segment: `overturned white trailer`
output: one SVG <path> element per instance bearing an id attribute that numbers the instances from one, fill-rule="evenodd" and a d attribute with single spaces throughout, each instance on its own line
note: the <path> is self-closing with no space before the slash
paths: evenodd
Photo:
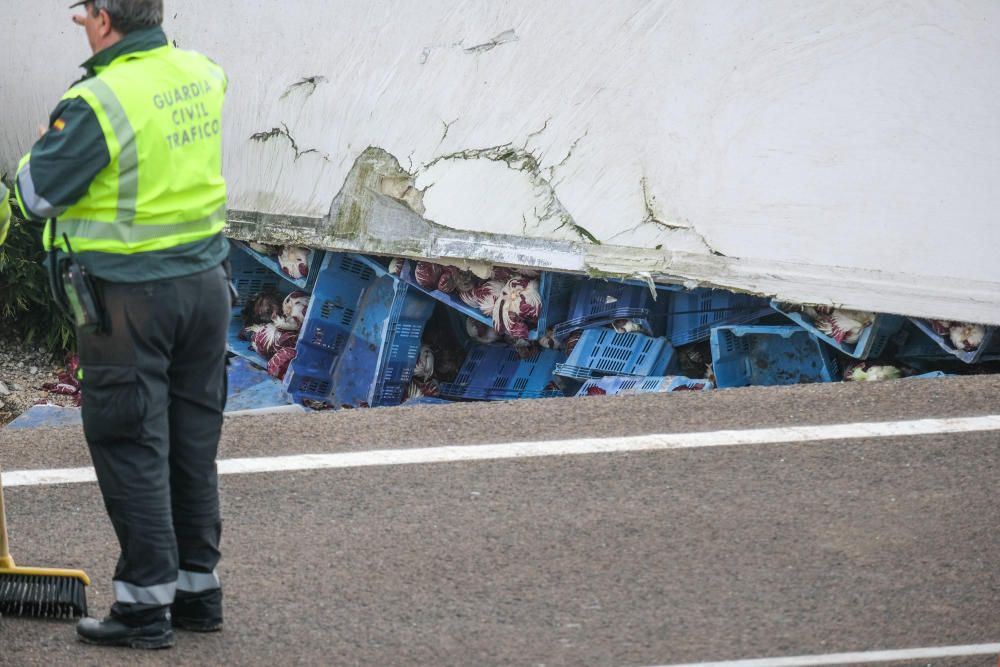
<path id="1" fill-rule="evenodd" d="M 530 266 L 566 271 L 647 276 L 659 281 L 718 286 L 803 302 L 830 303 L 868 310 L 1000 324 L 1000 86 L 1000 4 L 992 0 L 697 2 L 693 0 L 504 0 L 230 1 L 166 0 L 166 30 L 179 46 L 200 49 L 225 66 L 231 80 L 224 132 L 231 234 L 240 238 L 413 257 Z M 71 23 L 64 3 L 15 3 L 5 11 L 8 53 L 17 53 L 17 64 L 3 69 L 0 163 L 8 174 L 88 54 L 84 37 Z"/>

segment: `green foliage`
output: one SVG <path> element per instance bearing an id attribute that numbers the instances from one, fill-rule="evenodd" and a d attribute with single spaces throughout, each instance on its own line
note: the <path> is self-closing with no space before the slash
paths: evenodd
<path id="1" fill-rule="evenodd" d="M 45 255 L 41 242 L 42 224 L 26 221 L 18 215 L 16 204 L 12 202 L 14 212 L 7 241 L 0 249 L 0 329 L 29 343 L 47 350 L 55 358 L 62 358 L 75 347 L 75 335 L 72 325 L 55 304 L 50 292 L 48 272 L 42 264 Z"/>

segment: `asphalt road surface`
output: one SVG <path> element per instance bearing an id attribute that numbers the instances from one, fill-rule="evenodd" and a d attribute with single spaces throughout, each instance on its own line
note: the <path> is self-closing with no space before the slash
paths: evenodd
<path id="1" fill-rule="evenodd" d="M 997 511 L 1000 430 L 960 433 L 800 440 L 796 442 L 254 473 L 223 476 L 225 630 L 210 636 L 178 632 L 175 649 L 148 653 L 77 644 L 71 623 L 0 618 L 0 665 L 654 665 L 1000 643 L 1000 518 Z M 877 383 L 405 408 L 227 420 L 221 459 L 507 443 L 1000 415 L 1000 375 Z M 22 565 L 81 567 L 95 580 L 87 593 L 93 614 L 102 615 L 111 602 L 110 579 L 118 550 L 95 483 L 16 486 L 6 490 L 13 556 Z M 6 471 L 69 468 L 90 465 L 79 429 L 0 433 L 0 463 Z M 878 663 L 924 665 L 997 665 L 996 654 Z"/>

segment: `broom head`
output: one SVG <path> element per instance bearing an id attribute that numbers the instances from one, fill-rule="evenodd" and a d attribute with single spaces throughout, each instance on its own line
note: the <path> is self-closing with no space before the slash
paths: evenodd
<path id="1" fill-rule="evenodd" d="M 0 615 L 46 618 L 71 618 L 87 616 L 86 587 L 91 582 L 83 571 L 40 568 L 16 567 L 11 558 L 0 558 Z"/>

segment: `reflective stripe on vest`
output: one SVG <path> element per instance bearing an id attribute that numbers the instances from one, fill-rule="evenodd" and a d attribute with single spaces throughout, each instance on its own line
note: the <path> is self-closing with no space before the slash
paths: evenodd
<path id="1" fill-rule="evenodd" d="M 98 77 L 94 77 L 78 84 L 91 90 L 97 98 L 110 122 L 120 150 L 118 157 L 118 207 L 115 222 L 119 224 L 131 224 L 136 214 L 136 202 L 138 194 L 138 158 L 135 133 L 124 109 L 112 90 Z"/>
<path id="2" fill-rule="evenodd" d="M 6 239 L 9 227 L 11 212 L 9 201 L 9 192 L 4 184 L 0 182 L 0 246 L 4 243 Z"/>
<path id="3" fill-rule="evenodd" d="M 96 251 L 115 252 L 106 248 L 106 242 L 111 241 L 147 251 L 165 249 L 180 244 L 171 241 L 177 240 L 185 243 L 217 234 L 224 228 L 226 220 L 226 207 L 222 206 L 209 216 L 198 220 L 181 223 L 167 224 L 131 224 L 111 223 L 89 220 L 75 220 L 62 218 L 58 220 L 57 231 L 60 235 L 64 233 L 69 237 L 74 252 Z M 64 245 L 60 238 L 59 247 Z"/>
<path id="4" fill-rule="evenodd" d="M 28 210 L 40 217 L 47 218 L 55 217 L 62 214 L 67 207 L 58 208 L 54 206 L 47 200 L 38 194 L 35 188 L 30 169 L 30 152 L 22 162 L 16 176 L 16 191 L 19 197 L 19 203 L 23 210 Z"/>
<path id="5" fill-rule="evenodd" d="M 83 81 L 71 88 L 62 99 L 80 98 L 92 108 L 104 134 L 110 158 L 109 164 L 93 179 L 87 193 L 58 217 L 56 246 L 65 250 L 62 234 L 68 235 L 73 250 L 125 254 L 162 250 L 217 235 L 225 227 L 225 183 L 221 174 L 221 110 L 226 81 L 222 70 L 202 56 L 167 46 L 121 57 L 95 77 Z M 47 229 L 42 241 L 49 247 L 49 234 Z"/>

